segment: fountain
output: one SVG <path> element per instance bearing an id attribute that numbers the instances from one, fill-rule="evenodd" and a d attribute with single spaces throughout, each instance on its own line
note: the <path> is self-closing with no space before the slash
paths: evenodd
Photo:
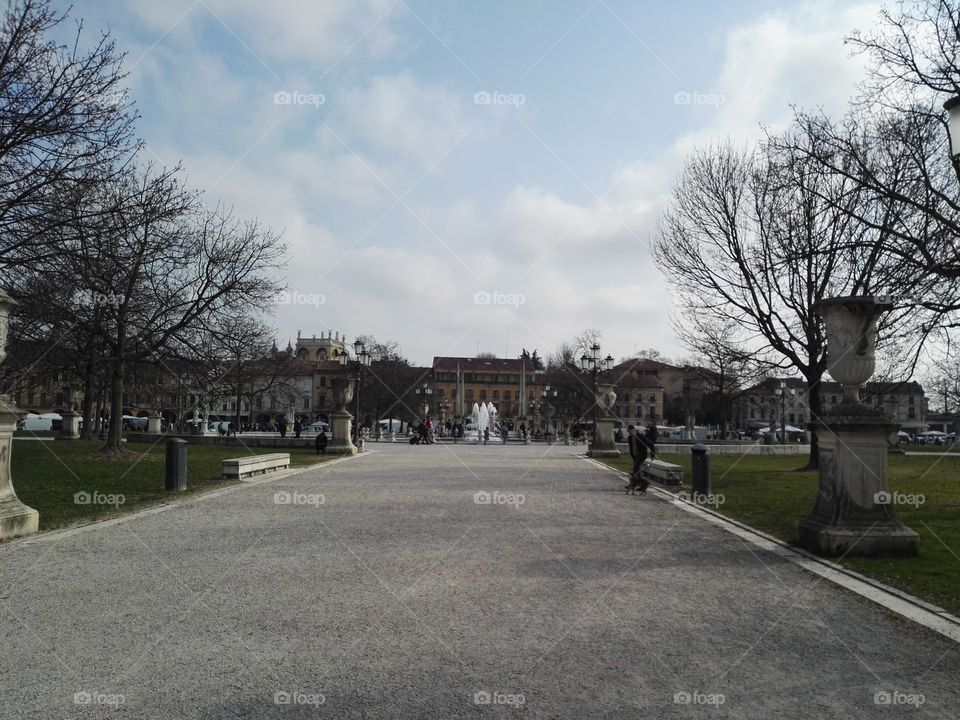
<path id="1" fill-rule="evenodd" d="M 474 402 L 469 423 L 464 433 L 464 441 L 482 443 L 485 431 L 489 429 L 489 442 L 503 443 L 503 439 L 498 431 L 496 421 L 497 411 L 493 403 L 479 403 Z"/>
<path id="2" fill-rule="evenodd" d="M 865 406 L 860 400 L 859 387 L 871 377 L 875 369 L 876 317 L 893 306 L 885 297 L 851 296 L 822 300 L 816 308 L 825 322 L 828 372 L 845 389 L 842 403 L 810 424 L 819 437 L 819 488 L 813 512 L 796 523 L 800 545 L 819 554 L 884 556 L 917 554 L 920 537 L 896 519 L 887 480 L 887 437 L 899 427 L 880 410 Z"/>

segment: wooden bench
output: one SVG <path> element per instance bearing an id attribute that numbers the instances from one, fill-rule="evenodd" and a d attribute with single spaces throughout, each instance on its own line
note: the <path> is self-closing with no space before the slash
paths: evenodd
<path id="1" fill-rule="evenodd" d="M 251 455 L 239 458 L 223 459 L 221 475 L 222 479 L 234 479 L 245 480 L 264 473 L 290 468 L 290 453 L 271 453 L 269 454 Z"/>
<path id="2" fill-rule="evenodd" d="M 683 485 L 683 470 L 681 466 L 658 460 L 649 460 L 644 462 L 641 468 L 641 472 L 645 478 L 666 485 Z"/>

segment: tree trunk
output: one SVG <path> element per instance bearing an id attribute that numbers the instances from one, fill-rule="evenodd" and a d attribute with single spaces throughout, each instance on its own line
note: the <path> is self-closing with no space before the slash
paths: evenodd
<path id="1" fill-rule="evenodd" d="M 114 358 L 111 375 L 110 420 L 107 441 L 103 451 L 112 452 L 120 452 L 122 440 L 123 400 L 123 383 L 124 363 L 121 358 Z"/>
<path id="2" fill-rule="evenodd" d="M 94 387 L 95 380 L 94 365 L 94 361 L 92 357 L 88 357 L 86 364 L 84 377 L 83 392 L 84 397 L 83 401 L 82 416 L 83 427 L 81 439 L 86 440 L 94 439 L 95 425 L 93 416 L 94 412 L 94 396 L 95 392 Z"/>
<path id="3" fill-rule="evenodd" d="M 820 392 L 820 388 L 822 379 L 822 375 L 811 378 L 807 378 L 808 396 L 808 405 L 810 409 L 811 421 L 815 421 L 819 420 L 822 414 L 822 405 Z M 819 440 L 816 431 L 811 431 L 810 453 L 807 465 L 802 469 L 807 470 L 819 470 Z"/>

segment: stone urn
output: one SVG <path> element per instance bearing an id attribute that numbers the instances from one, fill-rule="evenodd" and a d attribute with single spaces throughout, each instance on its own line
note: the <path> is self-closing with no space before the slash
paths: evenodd
<path id="1" fill-rule="evenodd" d="M 353 418 L 347 409 L 354 397 L 354 391 L 353 378 L 340 376 L 333 379 L 332 384 L 332 398 L 336 409 L 331 415 L 331 439 L 326 452 L 337 454 L 355 454 L 358 450 L 352 439 L 352 424 Z"/>
<path id="2" fill-rule="evenodd" d="M 349 377 L 335 377 L 332 381 L 332 398 L 338 413 L 349 413 L 347 408 L 352 401 L 354 396 L 353 380 Z"/>
<path id="3" fill-rule="evenodd" d="M 875 372 L 876 321 L 879 314 L 892 308 L 893 304 L 887 297 L 865 296 L 848 296 L 823 300 L 816 307 L 824 322 L 827 341 L 827 369 L 832 378 L 844 387 L 844 404 L 861 405 L 859 389 Z"/>
<path id="4" fill-rule="evenodd" d="M 618 397 L 612 385 L 599 385 L 596 397 L 596 401 L 603 417 L 607 417 L 611 416 Z"/>
<path id="5" fill-rule="evenodd" d="M 613 411 L 617 398 L 613 385 L 607 384 L 598 384 L 595 398 L 599 411 L 592 443 L 589 452 L 589 457 L 617 457 L 620 453 L 616 446 L 614 435 L 614 422 Z"/>
<path id="6" fill-rule="evenodd" d="M 27 506 L 20 501 L 14 490 L 11 471 L 12 437 L 18 418 L 18 411 L 8 396 L 0 393 L 0 539 L 4 540 L 34 533 L 38 528 L 39 515 L 36 510 Z M 0 289 L 0 364 L 5 358 L 6 352 L 5 348 L 11 309 L 17 304 L 4 290 Z"/>
<path id="7" fill-rule="evenodd" d="M 819 479 L 818 492 L 812 512 L 796 524 L 799 544 L 818 554 L 830 556 L 860 555 L 875 556 L 915 555 L 919 548 L 919 536 L 897 520 L 894 504 L 898 494 L 890 495 L 888 484 L 887 446 L 890 434 L 896 432 L 898 425 L 878 411 L 861 404 L 859 388 L 869 380 L 875 368 L 876 322 L 878 315 L 892 307 L 892 303 L 881 297 L 859 297 L 841 297 L 824 300 L 816 308 L 823 319 L 826 332 L 828 373 L 844 388 L 844 401 L 809 424 L 819 440 Z"/>

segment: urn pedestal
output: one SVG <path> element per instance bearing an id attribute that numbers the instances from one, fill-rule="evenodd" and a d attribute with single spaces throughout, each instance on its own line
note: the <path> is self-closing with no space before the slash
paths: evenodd
<path id="1" fill-rule="evenodd" d="M 892 306 L 886 299 L 866 296 L 834 298 L 822 301 L 816 308 L 824 320 L 826 330 L 828 373 L 845 388 L 843 402 L 809 425 L 819 439 L 819 479 L 818 492 L 813 512 L 796 523 L 799 545 L 822 555 L 908 556 L 918 553 L 919 536 L 896 519 L 888 484 L 887 448 L 889 436 L 899 427 L 880 412 L 861 404 L 859 387 L 868 380 L 875 370 L 876 316 Z"/>
<path id="2" fill-rule="evenodd" d="M 57 435 L 56 440 L 61 441 L 71 441 L 80 439 L 80 423 L 81 415 L 73 410 L 68 410 L 61 413 L 62 421 L 60 433 Z"/>
<path id="3" fill-rule="evenodd" d="M 23 504 L 16 495 L 12 481 L 11 468 L 12 438 L 18 417 L 16 410 L 6 396 L 0 396 L 0 541 L 34 533 L 38 530 L 39 518 L 38 511 Z"/>
<path id="4" fill-rule="evenodd" d="M 588 453 L 590 457 L 616 457 L 620 455 L 615 443 L 614 430 L 615 418 L 611 416 L 611 412 L 616 402 L 617 397 L 612 385 L 600 384 L 598 387 L 596 400 L 600 413 L 594 430 L 593 441 Z"/>
<path id="5" fill-rule="evenodd" d="M 352 424 L 353 416 L 346 410 L 346 406 L 352 401 L 354 392 L 353 379 L 346 377 L 337 377 L 332 380 L 332 396 L 337 408 L 335 412 L 331 414 L 331 430 L 332 436 L 327 448 L 327 453 L 353 455 L 358 451 L 352 440 Z"/>
<path id="6" fill-rule="evenodd" d="M 162 416 L 159 414 L 148 416 L 147 432 L 153 434 L 162 434 Z"/>
<path id="7" fill-rule="evenodd" d="M 10 398 L 5 395 L 0 395 L 0 541 L 34 533 L 38 530 L 39 518 L 38 512 L 22 503 L 17 496 L 13 486 L 11 470 L 12 440 L 18 418 L 18 413 Z M 0 289 L 0 363 L 5 359 L 10 310 L 17 304 L 4 290 Z"/>

